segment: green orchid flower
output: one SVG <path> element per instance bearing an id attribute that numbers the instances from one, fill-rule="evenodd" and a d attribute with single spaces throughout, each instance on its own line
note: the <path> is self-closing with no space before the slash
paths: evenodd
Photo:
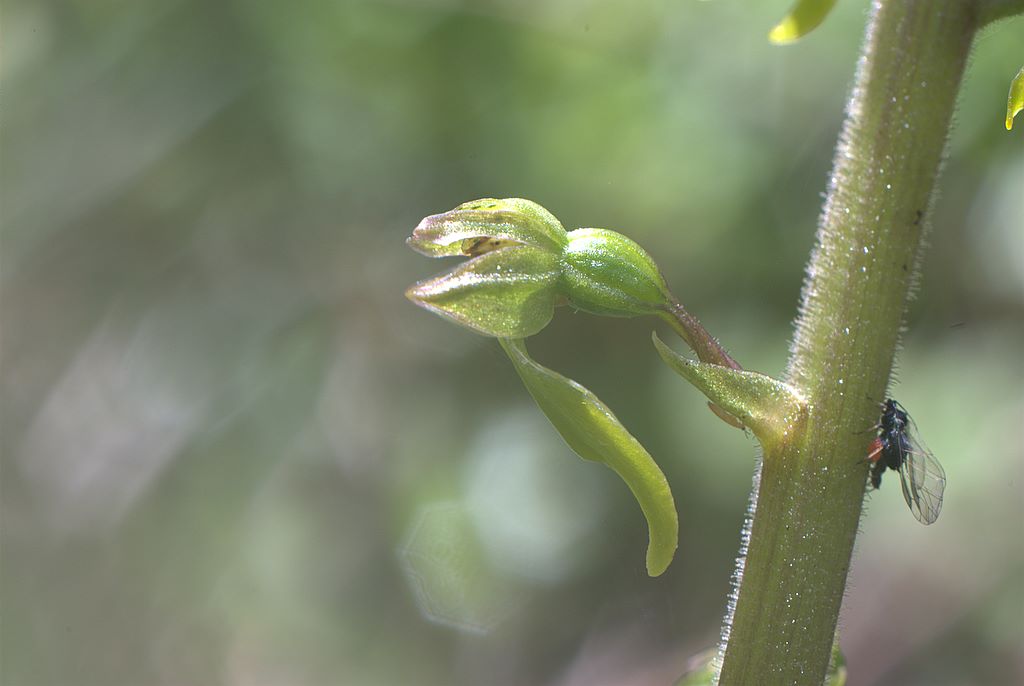
<path id="1" fill-rule="evenodd" d="M 514 199 L 481 199 L 423 219 L 408 240 L 410 247 L 430 257 L 461 256 L 469 259 L 446 272 L 413 285 L 405 294 L 416 304 L 480 334 L 497 338 L 535 401 L 571 449 L 584 459 L 601 462 L 613 469 L 633 492 L 649 524 L 647 571 L 654 577 L 664 572 L 673 558 L 678 538 L 678 519 L 670 487 L 657 463 L 605 405 L 587 388 L 537 363 L 529 356 L 523 339 L 541 331 L 552 318 L 555 305 L 566 304 L 579 310 L 610 316 L 631 316 L 668 312 L 675 303 L 654 261 L 637 244 L 612 230 L 581 229 L 568 233 L 550 212 L 530 200 Z"/>

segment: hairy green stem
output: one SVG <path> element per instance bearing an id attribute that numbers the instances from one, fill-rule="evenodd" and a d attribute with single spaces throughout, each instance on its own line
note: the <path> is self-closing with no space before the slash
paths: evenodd
<path id="1" fill-rule="evenodd" d="M 971 43 L 978 27 L 977 3 L 967 0 L 875 0 L 830 181 L 830 189 L 808 269 L 787 379 L 809 401 L 810 411 L 805 428 L 783 445 L 767 446 L 752 500 L 754 512 L 743 535 L 747 547 L 737 569 L 737 583 L 723 635 L 720 684 L 821 684 L 826 673 L 864 495 L 868 443 L 887 387 L 905 307 L 912 289 L 927 216 Z"/>

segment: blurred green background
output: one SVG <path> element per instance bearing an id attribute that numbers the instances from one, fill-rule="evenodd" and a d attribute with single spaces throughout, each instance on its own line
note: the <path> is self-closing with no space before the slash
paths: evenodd
<path id="1" fill-rule="evenodd" d="M 645 523 L 627 489 L 608 469 L 573 457 L 531 402 L 496 343 L 457 328 L 407 303 L 402 290 L 448 266 L 414 254 L 402 244 L 420 218 L 481 196 L 522 196 L 543 203 L 567 225 L 621 229 L 652 252 L 676 293 L 745 366 L 775 374 L 784 366 L 802 279 L 868 3 L 844 0 L 819 30 L 793 48 L 770 47 L 765 36 L 788 2 L 637 0 L 318 0 L 297 3 L 122 0 L 7 0 L 3 5 L 2 248 L 2 681 L 12 686 L 245 685 L 666 685 L 717 638 L 751 481 L 756 445 L 709 414 L 700 396 L 661 363 L 648 340 L 654 320 L 608 320 L 562 310 L 530 347 L 538 360 L 593 389 L 660 461 L 674 490 L 682 527 L 677 560 L 661 579 L 644 575 Z M 842 643 L 856 684 L 1009 684 L 1024 681 L 1024 131 L 1002 129 L 1007 87 L 1024 59 L 1024 19 L 986 29 L 972 59 L 893 394 L 909 408 L 950 478 L 941 519 L 925 529 L 906 511 L 893 473 L 869 502 L 841 621 Z"/>

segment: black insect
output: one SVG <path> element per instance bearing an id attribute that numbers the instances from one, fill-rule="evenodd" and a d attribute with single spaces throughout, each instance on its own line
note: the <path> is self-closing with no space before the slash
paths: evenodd
<path id="1" fill-rule="evenodd" d="M 878 427 L 878 436 L 872 443 L 868 458 L 872 463 L 870 480 L 874 488 L 880 488 L 883 473 L 888 468 L 899 472 L 904 497 L 910 510 L 920 522 L 927 525 L 936 521 L 941 509 L 946 478 L 943 468 L 929 450 L 918 440 L 916 427 L 903 406 L 889 398 L 884 404 Z"/>

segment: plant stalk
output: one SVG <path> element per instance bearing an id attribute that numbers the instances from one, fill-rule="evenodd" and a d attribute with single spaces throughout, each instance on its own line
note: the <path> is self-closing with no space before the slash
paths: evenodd
<path id="1" fill-rule="evenodd" d="M 690 347 L 701 361 L 738 370 L 742 368 L 728 353 L 716 338 L 711 335 L 696 318 L 687 311 L 678 301 L 674 301 L 665 311 L 663 317 L 676 332 Z"/>
<path id="2" fill-rule="evenodd" d="M 865 458 L 889 380 L 899 333 L 922 250 L 924 231 L 967 57 L 978 26 L 977 5 L 970 0 L 875 0 L 841 137 L 836 151 L 828 195 L 808 268 L 787 378 L 809 401 L 810 412 L 804 429 L 784 445 L 767 446 L 751 502 L 753 513 L 744 531 L 745 550 L 738 564 L 737 581 L 723 633 L 719 684 L 821 684 L 826 674 L 864 496 L 867 466 Z"/>

